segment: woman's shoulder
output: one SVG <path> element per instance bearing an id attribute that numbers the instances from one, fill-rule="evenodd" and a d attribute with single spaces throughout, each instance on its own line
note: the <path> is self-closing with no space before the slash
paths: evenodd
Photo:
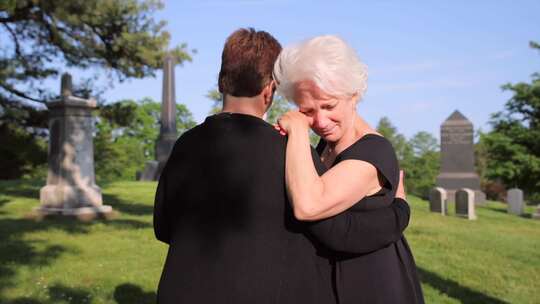
<path id="1" fill-rule="evenodd" d="M 376 159 L 380 159 L 391 162 L 396 160 L 396 156 L 395 151 L 390 141 L 384 137 L 380 134 L 376 133 L 368 133 L 363 136 L 350 146 L 346 149 L 340 155 L 342 159 L 353 159 L 358 158 L 362 161 L 362 158 Z"/>
<path id="2" fill-rule="evenodd" d="M 338 156 L 336 162 L 348 160 L 359 160 L 367 162 L 373 165 L 378 171 L 389 183 L 391 189 L 395 189 L 399 180 L 399 166 L 396 154 L 391 142 L 380 134 L 372 133 L 368 133 L 351 145 Z"/>

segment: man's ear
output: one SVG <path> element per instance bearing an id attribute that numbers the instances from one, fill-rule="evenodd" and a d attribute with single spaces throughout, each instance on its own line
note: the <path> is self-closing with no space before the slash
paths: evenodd
<path id="1" fill-rule="evenodd" d="M 264 87 L 263 92 L 263 97 L 265 105 L 268 109 L 270 107 L 272 103 L 276 85 L 274 80 L 272 80 Z"/>

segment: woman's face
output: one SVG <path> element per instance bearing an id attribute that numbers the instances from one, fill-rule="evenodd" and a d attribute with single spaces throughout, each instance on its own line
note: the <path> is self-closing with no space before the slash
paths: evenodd
<path id="1" fill-rule="evenodd" d="M 305 81 L 295 84 L 294 100 L 298 107 L 300 112 L 304 114 L 308 117 L 309 124 L 313 131 L 325 140 L 329 142 L 335 142 L 339 141 L 348 129 L 352 127 L 354 119 L 356 103 L 354 97 L 349 98 L 337 97 L 327 94 L 320 89 L 311 81 Z"/>

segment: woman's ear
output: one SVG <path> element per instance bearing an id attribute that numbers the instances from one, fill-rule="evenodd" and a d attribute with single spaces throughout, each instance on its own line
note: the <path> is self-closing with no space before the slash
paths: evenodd
<path id="1" fill-rule="evenodd" d="M 350 98 L 351 106 L 352 104 L 353 111 L 356 111 L 356 106 L 359 101 L 358 98 L 359 100 L 359 95 L 356 91 Z"/>

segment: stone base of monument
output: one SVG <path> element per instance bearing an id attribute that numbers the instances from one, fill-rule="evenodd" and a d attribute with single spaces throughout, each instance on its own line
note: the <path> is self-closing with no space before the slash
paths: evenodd
<path id="1" fill-rule="evenodd" d="M 111 206 L 105 205 L 100 206 L 91 206 L 75 208 L 62 208 L 46 207 L 42 206 L 35 208 L 29 216 L 31 218 L 38 220 L 48 217 L 59 216 L 67 217 L 71 217 L 77 219 L 81 221 L 91 221 L 97 219 L 111 219 L 115 218 L 119 214 L 113 210 Z"/>
<path id="2" fill-rule="evenodd" d="M 532 214 L 532 218 L 535 219 L 540 220 L 540 205 L 538 205 L 535 213 Z"/>
<path id="3" fill-rule="evenodd" d="M 158 161 L 147 161 L 144 169 L 142 172 L 138 173 L 137 180 L 142 181 L 155 181 L 158 179 L 159 163 Z"/>

